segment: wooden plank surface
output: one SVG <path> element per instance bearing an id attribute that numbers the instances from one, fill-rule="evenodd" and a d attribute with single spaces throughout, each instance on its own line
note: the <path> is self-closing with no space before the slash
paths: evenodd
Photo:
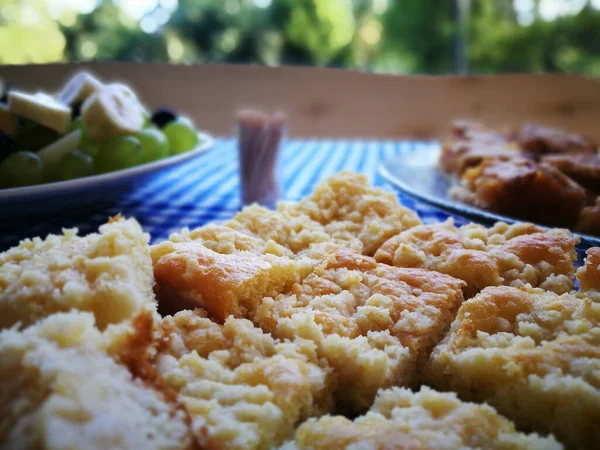
<path id="1" fill-rule="evenodd" d="M 26 89 L 56 90 L 70 73 L 83 68 L 93 71 L 105 80 L 118 80 L 130 82 L 149 106 L 172 105 L 194 117 L 198 125 L 218 135 L 233 133 L 235 110 L 240 107 L 256 107 L 270 111 L 281 110 L 288 114 L 291 134 L 295 136 L 320 137 L 349 137 L 362 138 L 433 137 L 445 134 L 454 118 L 471 118 L 502 126 L 518 125 L 526 121 L 536 121 L 584 133 L 600 140 L 600 80 L 576 76 L 559 75 L 421 76 L 378 75 L 354 71 L 318 68 L 283 67 L 275 68 L 235 65 L 169 65 L 145 63 L 104 62 L 80 64 L 60 64 L 0 67 L 0 77 Z"/>

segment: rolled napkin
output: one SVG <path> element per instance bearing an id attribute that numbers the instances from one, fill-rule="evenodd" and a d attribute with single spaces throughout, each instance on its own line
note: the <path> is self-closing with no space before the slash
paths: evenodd
<path id="1" fill-rule="evenodd" d="M 270 117 L 260 111 L 252 110 L 242 110 L 237 113 L 238 131 L 238 147 L 240 171 L 242 204 L 247 205 L 254 203 L 270 208 L 274 208 L 280 195 L 277 172 L 277 162 L 279 147 L 285 132 L 285 116 L 279 112 Z"/>

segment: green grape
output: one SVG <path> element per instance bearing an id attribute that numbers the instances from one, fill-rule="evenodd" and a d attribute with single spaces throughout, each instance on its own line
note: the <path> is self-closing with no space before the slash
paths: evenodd
<path id="1" fill-rule="evenodd" d="M 65 155 L 61 160 L 56 170 L 59 178 L 62 180 L 68 180 L 90 176 L 94 174 L 94 160 L 90 155 L 79 150 L 75 150 Z"/>
<path id="2" fill-rule="evenodd" d="M 142 112 L 143 120 L 143 128 L 150 128 L 154 125 L 151 119 L 151 115 L 146 111 L 145 110 Z"/>
<path id="3" fill-rule="evenodd" d="M 96 157 L 100 149 L 101 144 L 97 142 L 90 138 L 86 132 L 85 128 L 82 128 L 82 131 L 80 143 L 80 149 L 84 152 L 88 154 L 93 157 Z"/>
<path id="4" fill-rule="evenodd" d="M 78 117 L 72 120 L 70 130 L 73 131 L 79 129 L 83 130 L 84 126 L 83 122 L 81 117 Z"/>
<path id="5" fill-rule="evenodd" d="M 99 172 L 104 173 L 132 167 L 142 163 L 142 151 L 140 141 L 134 137 L 130 136 L 124 136 L 112 139 L 101 145 L 96 158 L 96 167 Z"/>
<path id="6" fill-rule="evenodd" d="M 197 146 L 199 140 L 197 132 L 194 126 L 190 120 L 184 117 L 180 117 L 165 126 L 162 131 L 166 136 L 169 143 L 170 151 L 171 154 L 176 154 L 183 153 L 192 149 Z"/>
<path id="7" fill-rule="evenodd" d="M 78 117 L 72 121 L 71 130 L 81 129 L 81 133 L 80 142 L 79 146 L 82 151 L 88 154 L 93 157 L 97 155 L 100 145 L 100 144 L 92 139 L 88 135 L 81 117 Z"/>
<path id="8" fill-rule="evenodd" d="M 81 129 L 80 148 L 81 150 L 94 158 L 96 156 L 100 148 L 100 144 L 88 136 L 85 126 L 81 117 L 77 117 L 72 121 L 71 128 L 71 132 L 77 129 Z"/>
<path id="9" fill-rule="evenodd" d="M 143 155 L 142 158 L 142 162 L 146 163 L 158 160 L 168 156 L 169 152 L 169 144 L 165 135 L 157 129 L 148 128 L 135 135 L 140 142 Z"/>
<path id="10" fill-rule="evenodd" d="M 44 179 L 44 164 L 40 157 L 36 153 L 30 152 L 20 151 L 11 154 L 4 160 L 0 166 L 0 187 L 5 188 L 19 187 L 38 184 L 42 183 Z"/>

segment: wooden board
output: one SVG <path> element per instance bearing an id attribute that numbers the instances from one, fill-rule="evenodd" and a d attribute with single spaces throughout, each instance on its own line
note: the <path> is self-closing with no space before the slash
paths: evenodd
<path id="1" fill-rule="evenodd" d="M 240 107 L 254 107 L 270 111 L 281 110 L 289 114 L 291 134 L 295 136 L 377 138 L 415 137 L 420 138 L 440 136 L 446 133 L 450 122 L 456 118 L 470 118 L 482 120 L 492 125 L 517 125 L 527 121 L 535 121 L 584 133 L 600 140 L 600 80 L 566 75 L 414 76 L 379 75 L 354 71 L 318 68 L 284 67 L 277 68 L 235 65 L 172 65 L 141 63 L 101 62 L 100 63 L 11 66 L 0 67 L 0 77 L 28 89 L 56 90 L 70 73 L 83 68 L 96 72 L 104 80 L 119 80 L 131 83 L 149 106 L 170 105 L 191 115 L 199 126 L 217 135 L 228 135 L 234 132 L 234 111 Z"/>

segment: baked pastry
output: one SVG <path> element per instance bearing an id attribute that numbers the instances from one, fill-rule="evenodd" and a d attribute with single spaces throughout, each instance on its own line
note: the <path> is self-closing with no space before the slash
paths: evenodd
<path id="1" fill-rule="evenodd" d="M 575 230 L 579 232 L 584 233 L 595 235 L 600 235 L 600 196 L 598 196 L 593 204 L 585 207 L 582 209 L 579 215 L 579 218 L 575 227 Z"/>
<path id="2" fill-rule="evenodd" d="M 440 169 L 453 176 L 449 195 L 466 203 L 501 214 L 524 220 L 529 220 L 546 225 L 565 227 L 592 234 L 600 234 L 600 214 L 594 205 L 600 190 L 600 160 L 597 155 L 598 145 L 589 138 L 536 124 L 526 124 L 519 130 L 512 133 L 489 128 L 478 122 L 458 121 L 453 124 L 451 137 L 443 143 L 439 160 Z"/>
<path id="3" fill-rule="evenodd" d="M 571 134 L 561 130 L 544 126 L 539 124 L 529 123 L 531 124 L 525 124 L 517 134 L 517 139 L 519 144 L 524 150 L 537 155 L 552 153 L 579 153 L 590 154 L 595 153 L 598 147 L 597 143 L 588 138 L 575 134 Z"/>
<path id="4" fill-rule="evenodd" d="M 366 410 L 372 402 L 378 389 L 396 385 L 409 386 L 417 381 L 417 369 L 454 317 L 456 311 L 463 299 L 462 292 L 463 282 L 443 274 L 420 269 L 403 269 L 376 263 L 372 258 L 348 251 L 339 251 L 331 255 L 300 283 L 295 284 L 275 297 L 263 299 L 253 319 L 264 330 L 281 339 L 304 338 L 315 342 L 318 354 L 326 360 L 333 369 L 338 383 L 335 392 L 338 409 L 353 414 Z"/>
<path id="5" fill-rule="evenodd" d="M 501 416 L 492 408 L 486 405 L 479 405 L 460 401 L 454 393 L 439 393 L 423 385 L 419 391 L 414 393 L 407 389 L 393 388 L 379 392 L 372 407 L 367 414 L 353 420 L 340 416 L 328 416 L 309 420 L 300 426 L 296 432 L 295 440 L 282 447 L 281 450 L 340 450 L 354 448 L 399 450 L 420 448 L 435 449 L 521 449 L 526 450 L 559 449 L 563 448 L 552 436 L 544 437 L 534 434 L 525 434 L 517 431 L 513 423 Z"/>
<path id="6" fill-rule="evenodd" d="M 96 326 L 92 313 L 74 311 L 67 313 L 56 313 L 21 331 L 13 328 L 0 331 L 0 447 L 6 449 L 116 449 L 127 450 L 138 448 L 163 450 L 193 448 L 185 413 L 178 404 L 176 398 L 161 390 L 159 385 L 134 377 L 127 367 L 110 357 L 105 350 L 110 344 Z"/>
<path id="7" fill-rule="evenodd" d="M 553 433 L 567 448 L 578 449 L 593 448 L 600 439 L 600 431 L 597 426 L 600 415 L 600 305 L 585 297 L 569 293 L 560 295 L 539 289 L 504 287 L 489 287 L 463 303 L 449 333 L 434 350 L 423 376 L 431 386 L 444 391 L 454 391 L 464 400 L 488 403 L 508 418 L 514 420 L 519 429 L 533 430 L 542 434 Z"/>
<path id="8" fill-rule="evenodd" d="M 290 343 L 279 342 L 247 320 L 230 318 L 222 326 L 205 317 L 201 310 L 180 312 L 173 316 L 164 317 L 161 327 L 161 342 L 156 361 L 158 373 L 164 381 L 165 386 L 176 391 L 191 420 L 191 431 L 201 448 L 219 448 L 244 450 L 274 448 L 292 436 L 296 425 L 307 417 L 323 413 L 331 409 L 331 371 L 325 366 L 321 367 L 312 342 L 300 339 Z"/>
<path id="9" fill-rule="evenodd" d="M 467 203 L 508 216 L 560 227 L 573 227 L 586 201 L 586 194 L 583 188 L 572 180 L 551 166 L 530 161 L 504 161 L 492 159 L 486 159 L 479 165 L 464 172 L 460 184 L 449 189 L 451 195 Z"/>
<path id="10" fill-rule="evenodd" d="M 254 204 L 245 208 L 229 221 L 225 222 L 224 226 L 266 242 L 271 245 L 276 244 L 283 248 L 277 252 L 296 258 L 308 258 L 316 260 L 320 260 L 330 252 L 340 248 L 353 249 L 361 253 L 364 244 L 354 235 L 349 232 L 339 233 L 334 237 L 326 229 L 324 225 L 312 219 L 309 215 L 299 211 L 291 211 L 291 204 L 287 210 L 281 207 L 276 211 L 270 210 Z M 274 251 L 265 248 L 265 253 Z"/>
<path id="11" fill-rule="evenodd" d="M 520 152 L 519 147 L 509 134 L 489 128 L 478 122 L 458 121 L 452 125 L 452 137 L 443 143 L 439 162 L 441 167 L 446 173 L 460 176 L 465 170 L 478 165 L 485 159 L 498 159 L 504 161 L 530 159 L 527 154 Z"/>
<path id="12" fill-rule="evenodd" d="M 156 307 L 152 286 L 153 282 L 152 265 L 148 248 L 149 235 L 143 232 L 137 221 L 117 218 L 100 228 L 100 233 L 79 237 L 76 230 L 66 230 L 62 236 L 51 235 L 44 239 L 23 240 L 20 245 L 0 254 L 0 328 L 11 327 L 20 322 L 21 326 L 26 326 L 53 313 L 74 309 L 93 312 L 97 326 L 102 330 L 110 324 L 121 323 L 146 310 L 154 311 Z"/>
<path id="13" fill-rule="evenodd" d="M 545 163 L 553 166 L 585 188 L 590 190 L 596 194 L 600 193 L 600 158 L 596 154 L 584 153 L 576 153 L 574 154 L 556 154 L 544 155 L 541 160 Z"/>
<path id="14" fill-rule="evenodd" d="M 573 287 L 574 263 L 577 257 L 575 249 L 578 240 L 566 230 L 557 229 L 545 230 L 531 224 L 521 223 L 510 225 L 500 222 L 489 228 L 473 223 L 458 228 L 454 224 L 452 218 L 443 223 L 416 226 L 393 237 L 383 244 L 373 257 L 379 262 L 400 267 L 415 267 L 437 271 L 464 280 L 467 284 L 465 295 L 468 299 L 487 286 L 507 285 L 518 287 L 527 284 L 559 293 L 569 292 Z"/>
<path id="15" fill-rule="evenodd" d="M 300 279 L 299 267 L 292 259 L 269 254 L 258 256 L 247 254 L 221 254 L 207 248 L 197 241 L 175 243 L 166 241 L 153 248 L 152 253 L 156 283 L 156 291 L 159 302 L 169 304 L 170 308 L 201 307 L 209 311 L 216 320 L 222 322 L 230 315 L 237 317 L 247 317 L 254 311 L 263 296 L 274 295 Z"/>
<path id="16" fill-rule="evenodd" d="M 281 203 L 278 210 L 287 212 L 291 215 L 307 215 L 313 220 L 323 225 L 325 232 L 335 239 L 347 240 L 348 236 L 357 238 L 362 244 L 362 253 L 371 257 L 382 243 L 390 237 L 406 229 L 421 223 L 416 213 L 400 205 L 395 195 L 382 189 L 370 186 L 365 175 L 341 172 L 318 184 L 311 195 L 297 203 Z"/>

